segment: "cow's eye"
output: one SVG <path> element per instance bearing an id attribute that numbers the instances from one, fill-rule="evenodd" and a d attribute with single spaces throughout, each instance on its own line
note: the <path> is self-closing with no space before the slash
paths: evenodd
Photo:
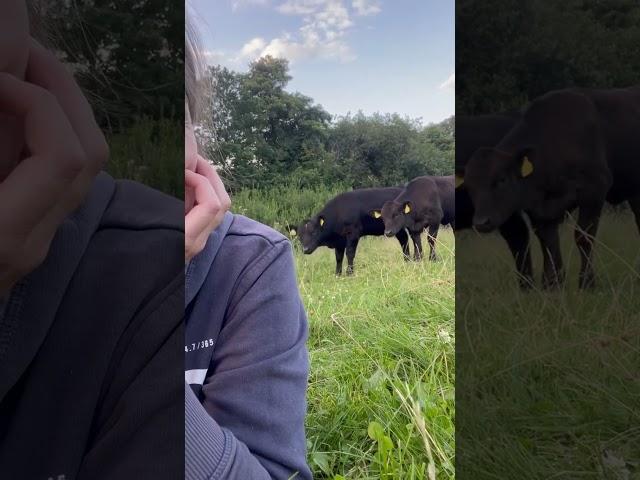
<path id="1" fill-rule="evenodd" d="M 506 176 L 502 176 L 495 181 L 495 186 L 499 188 L 502 187 L 507 184 L 508 179 Z"/>

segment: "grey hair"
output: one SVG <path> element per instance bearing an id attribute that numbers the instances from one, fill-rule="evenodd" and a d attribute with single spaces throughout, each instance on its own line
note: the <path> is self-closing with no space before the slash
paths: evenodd
<path id="1" fill-rule="evenodd" d="M 198 111 L 201 101 L 202 93 L 202 86 L 200 81 L 204 72 L 204 63 L 201 54 L 200 41 L 198 33 L 188 11 L 185 27 L 185 100 L 188 106 L 192 122 L 198 118 Z"/>

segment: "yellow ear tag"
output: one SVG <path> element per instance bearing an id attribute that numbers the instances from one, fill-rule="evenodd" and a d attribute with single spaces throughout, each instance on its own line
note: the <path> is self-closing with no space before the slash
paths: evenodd
<path id="1" fill-rule="evenodd" d="M 532 174 L 534 169 L 533 165 L 526 155 L 525 156 L 522 163 L 521 168 L 521 176 L 524 178 Z"/>
<path id="2" fill-rule="evenodd" d="M 463 177 L 459 175 L 455 175 L 455 187 L 456 189 L 460 187 L 464 183 L 464 179 Z"/>
<path id="3" fill-rule="evenodd" d="M 408 203 L 405 205 L 404 212 L 406 214 L 407 214 L 411 212 L 411 208 L 409 204 Z"/>
<path id="4" fill-rule="evenodd" d="M 322 218 L 320 218 L 320 226 L 324 226 L 325 220 Z"/>
<path id="5" fill-rule="evenodd" d="M 298 234 L 297 233 L 296 231 L 292 229 L 291 231 L 290 229 L 290 234 L 293 238 L 294 237 Z"/>
<path id="6" fill-rule="evenodd" d="M 381 218 L 381 213 L 378 211 L 374 211 L 374 215 L 373 213 L 374 218 L 378 219 Z"/>

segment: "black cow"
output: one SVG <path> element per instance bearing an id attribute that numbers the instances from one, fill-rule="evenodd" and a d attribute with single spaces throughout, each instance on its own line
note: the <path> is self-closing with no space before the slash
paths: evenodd
<path id="1" fill-rule="evenodd" d="M 493 147 L 513 128 L 520 118 L 520 113 L 501 114 L 470 116 L 459 116 L 456 120 L 456 178 L 462 178 L 467 163 L 476 150 L 482 147 Z M 516 212 L 499 227 L 500 234 L 505 240 L 513 256 L 518 274 L 521 287 L 526 288 L 532 285 L 532 263 L 529 248 L 529 228 L 520 212 Z M 473 224 L 474 208 L 465 185 L 461 184 L 456 189 L 456 230 L 471 228 Z"/>
<path id="2" fill-rule="evenodd" d="M 428 240 L 430 248 L 429 260 L 436 261 L 435 243 L 440 225 L 449 225 L 454 226 L 455 218 L 455 189 L 454 176 L 424 176 L 416 178 L 409 182 L 399 195 L 395 199 L 385 202 L 381 210 L 375 210 L 372 214 L 376 217 L 382 216 L 385 227 L 385 235 L 389 237 L 396 235 L 402 230 L 407 229 L 415 246 L 414 255 L 415 261 L 422 260 L 421 233 L 428 228 Z"/>
<path id="3" fill-rule="evenodd" d="M 533 101 L 515 127 L 494 147 L 477 150 L 465 168 L 464 183 L 475 206 L 474 225 L 478 230 L 488 231 L 500 226 L 517 211 L 524 210 L 529 216 L 543 250 L 544 264 L 543 286 L 556 287 L 564 278 L 558 228 L 566 213 L 578 207 L 578 213 L 575 240 L 581 255 L 579 286 L 584 288 L 593 286 L 592 248 L 605 200 L 615 204 L 628 200 L 640 229 L 640 86 L 630 88 L 605 90 L 570 89 L 551 92 Z"/>
<path id="4" fill-rule="evenodd" d="M 384 224 L 381 218 L 377 218 L 371 213 L 375 210 L 380 209 L 385 202 L 394 198 L 403 190 L 399 187 L 375 188 L 353 190 L 340 194 L 329 201 L 319 213 L 312 218 L 303 221 L 297 230 L 297 234 L 303 246 L 303 253 L 312 254 L 318 247 L 323 246 L 335 249 L 336 265 L 336 275 L 341 275 L 345 249 L 348 262 L 347 275 L 351 275 L 353 271 L 353 264 L 359 239 L 364 236 L 380 236 L 384 234 Z M 405 258 L 409 258 L 408 234 L 403 230 L 397 233 L 396 237 L 400 243 Z"/>

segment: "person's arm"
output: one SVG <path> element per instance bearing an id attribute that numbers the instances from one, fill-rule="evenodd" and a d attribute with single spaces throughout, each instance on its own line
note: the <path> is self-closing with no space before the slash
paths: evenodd
<path id="1" fill-rule="evenodd" d="M 250 266 L 240 280 L 228 310 L 228 315 L 215 347 L 212 373 L 203 386 L 204 399 L 201 406 L 190 391 L 186 394 L 186 450 L 188 480 L 205 479 L 223 480 L 310 479 L 311 474 L 306 463 L 306 443 L 304 429 L 308 372 L 307 321 L 298 291 L 290 244 L 284 240 L 272 246 Z"/>
<path id="2" fill-rule="evenodd" d="M 110 369 L 104 382 L 103 394 L 93 424 L 88 448 L 77 476 L 78 480 L 144 479 L 173 480 L 184 476 L 184 409 L 183 405 L 184 385 L 184 277 L 180 275 L 143 308 L 124 333 L 113 355 Z"/>

